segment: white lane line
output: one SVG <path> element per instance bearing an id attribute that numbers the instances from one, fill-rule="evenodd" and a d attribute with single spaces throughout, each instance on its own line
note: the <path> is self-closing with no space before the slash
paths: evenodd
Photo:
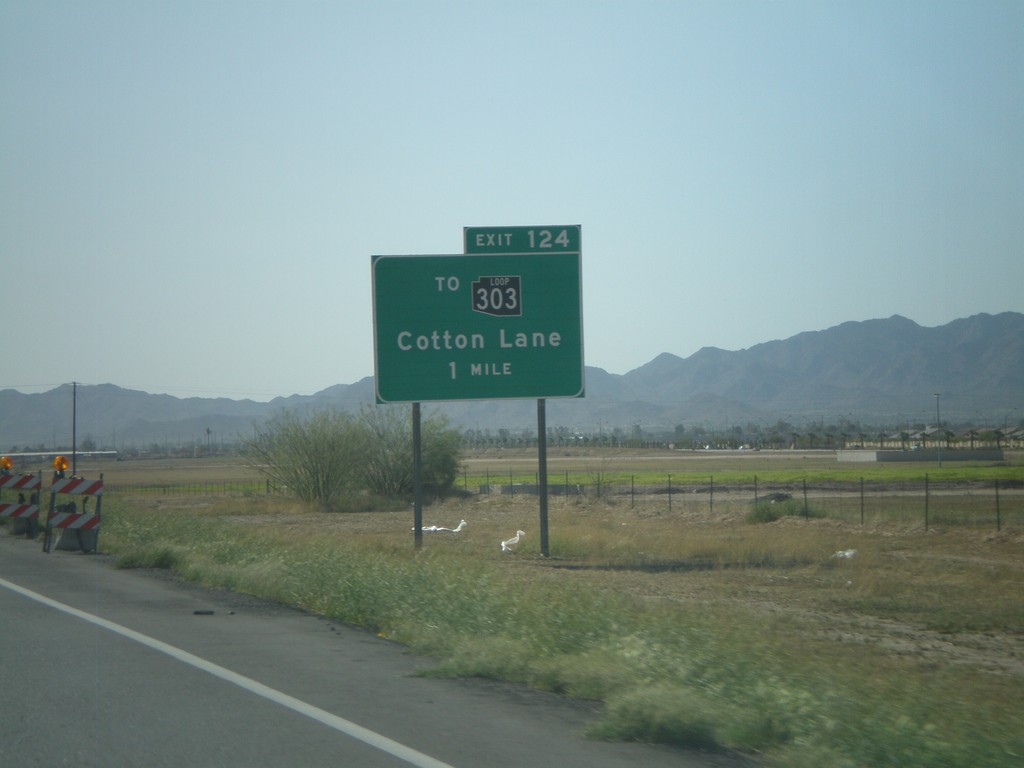
<path id="1" fill-rule="evenodd" d="M 454 768 L 449 765 L 359 725 L 183 650 L 123 626 L 65 604 L 0 578 L 0 585 L 21 595 L 115 633 L 167 655 L 312 719 L 419 768 Z"/>

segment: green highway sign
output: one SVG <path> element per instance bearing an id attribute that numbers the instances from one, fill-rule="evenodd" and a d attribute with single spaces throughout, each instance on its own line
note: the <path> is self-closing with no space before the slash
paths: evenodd
<path id="1" fill-rule="evenodd" d="M 581 252 L 581 227 L 577 225 L 556 225 L 558 226 L 464 227 L 464 252 L 469 254 Z"/>
<path id="2" fill-rule="evenodd" d="M 380 403 L 488 399 L 579 397 L 584 395 L 584 377 L 579 227 L 468 228 L 464 231 L 495 236 L 494 244 L 482 245 L 478 255 L 372 256 L 376 399 Z M 532 232 L 534 249 L 529 247 Z"/>

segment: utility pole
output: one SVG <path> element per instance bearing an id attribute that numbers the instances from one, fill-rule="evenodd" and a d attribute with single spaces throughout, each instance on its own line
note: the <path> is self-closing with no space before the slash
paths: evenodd
<path id="1" fill-rule="evenodd" d="M 77 382 L 73 382 L 72 426 L 72 477 L 77 476 Z"/>

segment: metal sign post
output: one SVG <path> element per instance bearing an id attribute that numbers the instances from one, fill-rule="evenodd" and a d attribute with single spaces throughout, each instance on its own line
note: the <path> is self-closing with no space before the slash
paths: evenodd
<path id="1" fill-rule="evenodd" d="M 412 407 L 413 471 L 414 513 L 414 545 L 416 549 L 421 549 L 423 540 L 422 519 L 422 464 L 421 441 L 421 407 L 419 402 L 413 402 Z"/>
<path id="2" fill-rule="evenodd" d="M 537 418 L 539 438 L 538 443 L 538 486 L 539 508 L 540 546 L 541 556 L 549 557 L 548 512 L 548 488 L 547 465 L 546 424 L 546 404 L 544 399 L 537 399 Z"/>

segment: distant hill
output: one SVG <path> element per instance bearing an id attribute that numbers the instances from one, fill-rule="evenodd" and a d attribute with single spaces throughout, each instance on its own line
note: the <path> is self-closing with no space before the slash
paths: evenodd
<path id="1" fill-rule="evenodd" d="M 1008 312 L 995 315 L 981 314 L 929 329 L 901 316 L 843 324 L 731 352 L 707 346 L 685 359 L 666 352 L 622 376 L 592 367 L 586 368 L 586 398 L 548 401 L 547 424 L 584 433 L 640 428 L 647 434 L 673 430 L 676 425 L 718 428 L 751 423 L 769 425 L 781 420 L 800 425 L 821 419 L 833 423 L 842 418 L 878 426 L 934 422 L 934 393 L 939 392 L 943 422 L 999 425 L 1024 419 L 1024 313 Z M 338 384 L 310 396 L 279 397 L 267 403 L 221 398 L 178 398 L 124 389 L 110 384 L 77 387 L 77 432 L 79 445 L 89 438 L 99 446 L 204 443 L 208 429 L 215 442 L 251 434 L 253 426 L 285 408 L 297 411 L 329 407 L 354 411 L 373 402 L 373 378 L 368 377 L 351 384 Z M 70 443 L 71 384 L 44 393 L 25 394 L 10 390 L 0 391 L 0 450 Z M 459 429 L 507 429 L 515 433 L 536 428 L 536 405 L 531 401 L 483 401 L 427 405 L 445 411 Z"/>

